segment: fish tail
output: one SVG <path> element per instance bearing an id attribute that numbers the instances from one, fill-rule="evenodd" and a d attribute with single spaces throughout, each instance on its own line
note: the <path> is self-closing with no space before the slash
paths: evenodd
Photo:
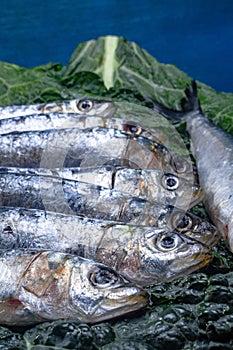
<path id="1" fill-rule="evenodd" d="M 186 98 L 182 98 L 181 101 L 182 112 L 185 114 L 186 113 L 194 111 L 200 111 L 198 112 L 202 113 L 200 102 L 197 95 L 197 85 L 195 80 L 192 80 L 191 84 L 187 86 L 184 92 L 185 92 Z"/>
<path id="2" fill-rule="evenodd" d="M 186 114 L 192 111 L 198 111 L 202 113 L 200 102 L 197 96 L 197 85 L 195 80 L 193 80 L 190 85 L 187 86 L 184 92 L 185 92 L 186 97 L 181 99 L 181 110 L 178 110 L 166 107 L 157 101 L 151 98 L 146 96 L 145 99 L 148 101 L 152 102 L 153 106 L 153 110 L 154 110 L 160 114 L 173 121 L 179 121 L 183 119 L 185 115 Z"/>

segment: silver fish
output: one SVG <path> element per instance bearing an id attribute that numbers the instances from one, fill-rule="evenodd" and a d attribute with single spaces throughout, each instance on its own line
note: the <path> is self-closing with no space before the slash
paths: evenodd
<path id="1" fill-rule="evenodd" d="M 32 104 L 11 106 L 0 107 L 0 120 L 3 119 L 36 114 L 61 113 L 69 113 L 82 114 L 102 116 L 113 116 L 116 110 L 116 107 L 112 101 L 99 100 L 90 98 L 83 99 L 63 100 L 59 101 L 36 104 Z"/>
<path id="2" fill-rule="evenodd" d="M 144 137 L 156 142 L 161 143 L 157 136 L 158 130 L 154 130 L 151 128 L 144 128 L 134 122 L 129 122 L 120 118 L 82 115 L 79 114 L 51 113 L 49 114 L 36 114 L 21 116 L 0 120 L 0 134 L 2 135 L 13 132 L 33 131 L 72 128 L 86 129 L 87 128 L 102 127 L 124 131 L 132 135 Z M 193 182 L 193 168 L 189 156 L 180 155 L 175 152 L 171 152 L 173 161 L 173 165 L 178 173 L 188 173 L 192 182 Z"/>
<path id="3" fill-rule="evenodd" d="M 131 195 L 151 201 L 160 202 L 164 204 L 172 205 L 185 210 L 190 208 L 200 202 L 203 196 L 201 189 L 198 184 L 192 184 L 184 178 L 170 173 L 165 174 L 158 170 L 148 170 L 134 169 L 115 165 L 104 165 L 106 166 L 101 166 L 85 168 L 81 167 L 73 168 L 50 169 L 42 168 L 0 168 L 0 176 L 9 174 L 20 175 L 32 175 L 54 177 L 84 182 L 127 193 Z"/>
<path id="4" fill-rule="evenodd" d="M 114 119 L 121 120 L 124 125 L 124 130 L 133 133 L 152 139 L 155 139 L 156 141 L 166 145 L 169 149 L 175 152 L 186 156 L 190 155 L 188 150 L 178 132 L 173 124 L 171 123 L 159 113 L 151 109 L 141 105 L 124 101 L 115 102 L 115 104 L 117 109 L 114 115 Z M 190 163 L 190 157 L 189 160 Z"/>
<path id="5" fill-rule="evenodd" d="M 200 183 L 204 193 L 204 202 L 209 215 L 212 220 L 218 228 L 227 242 L 230 249 L 233 253 L 233 161 L 233 137 L 212 123 L 207 116 L 203 114 L 197 95 L 197 84 L 193 81 L 191 85 L 185 91 L 187 99 L 182 100 L 182 111 L 170 110 L 154 101 L 154 108 L 167 117 L 171 119 L 176 120 L 181 118 L 185 120 L 187 124 L 187 129 L 190 135 L 192 150 L 196 160 Z"/>
<path id="6" fill-rule="evenodd" d="M 128 194 L 87 183 L 44 176 L 8 174 L 1 174 L 0 179 L 0 206 L 8 206 L 40 209 L 74 215 L 84 215 L 90 218 L 96 218 L 106 220 L 110 220 L 135 224 L 153 226 L 157 226 L 159 217 L 170 214 L 173 209 L 170 205 L 164 205 L 158 202 L 151 202 Z"/>
<path id="7" fill-rule="evenodd" d="M 182 160 L 180 164 L 180 156 L 171 152 L 163 145 L 151 140 L 119 130 L 102 128 L 101 127 L 89 129 L 68 129 L 14 133 L 0 136 L 0 166 L 42 167 L 43 168 L 70 167 L 75 167 L 79 166 L 84 167 L 96 166 L 108 163 L 115 162 L 117 159 L 121 165 L 129 166 L 133 168 L 152 169 L 157 169 L 169 173 L 174 173 L 178 176 L 185 177 L 186 181 L 190 183 L 189 195 L 192 190 L 195 180 L 192 167 L 186 166 Z"/>
<path id="8" fill-rule="evenodd" d="M 5 252 L 0 255 L 0 324 L 25 326 L 45 321 L 50 321 L 58 319 L 74 319 L 81 322 L 86 322 L 93 323 L 116 317 L 139 309 L 146 306 L 148 298 L 146 292 L 138 287 L 131 284 L 123 278 L 115 271 L 104 265 L 72 255 L 59 252 L 45 251 L 28 252 L 17 250 L 15 251 Z"/>
<path id="9" fill-rule="evenodd" d="M 142 285 L 146 285 L 160 281 L 170 281 L 177 277 L 185 275 L 207 264 L 211 259 L 211 247 L 217 243 L 219 235 L 214 226 L 189 213 L 178 211 L 170 214 L 167 221 L 166 215 L 160 218 L 159 227 L 153 227 L 126 225 L 115 222 L 90 219 L 71 215 L 67 215 L 40 210 L 28 210 L 20 208 L 2 208 L 0 215 L 0 249 L 4 250 L 25 249 L 56 250 L 74 254 L 103 263 L 115 269 L 132 282 Z"/>
<path id="10" fill-rule="evenodd" d="M 80 166 L 80 162 L 84 166 L 94 166 L 101 165 L 113 159 L 120 159 L 134 167 L 156 169 L 160 169 L 164 171 L 175 171 L 174 160 L 172 155 L 167 148 L 163 145 L 142 137 L 133 135 L 123 131 L 98 127 L 89 129 L 68 129 L 21 132 L 17 132 L 4 135 L 0 135 L 0 166 L 33 167 L 43 167 L 48 168 Z"/>
<path id="11" fill-rule="evenodd" d="M 26 131 L 43 130 L 61 129 L 68 128 L 78 128 L 82 129 L 96 127 L 100 126 L 105 127 L 106 125 L 105 120 L 113 120 L 105 117 L 97 116 L 90 116 L 81 114 L 71 113 L 48 113 L 46 114 L 33 114 L 24 116 L 17 116 L 10 118 L 0 120 L 0 134 L 5 134 L 17 131 L 18 132 Z"/>

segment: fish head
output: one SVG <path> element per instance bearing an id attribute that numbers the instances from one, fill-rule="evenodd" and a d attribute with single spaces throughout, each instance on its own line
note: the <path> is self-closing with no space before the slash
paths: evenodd
<path id="1" fill-rule="evenodd" d="M 172 167 L 177 174 L 181 175 L 185 175 L 186 178 L 191 179 L 192 179 L 194 175 L 194 171 L 192 163 L 190 158 L 191 157 L 178 154 L 179 153 L 172 152 L 170 162 Z"/>
<path id="2" fill-rule="evenodd" d="M 116 110 L 116 107 L 114 103 L 110 101 L 100 100 L 95 99 L 91 98 L 85 98 L 81 99 L 67 100 L 62 100 L 53 102 L 43 103 L 41 109 L 42 113 L 70 113 L 79 114 L 90 116 L 94 116 L 109 117 L 113 116 Z"/>
<path id="3" fill-rule="evenodd" d="M 208 247 L 212 247 L 217 244 L 220 238 L 220 233 L 214 225 L 189 211 L 186 211 L 170 206 L 167 211 L 160 216 L 158 222 L 160 227 L 164 226 L 176 231 L 182 234 L 186 234 L 189 237 L 202 243 L 207 245 Z"/>
<path id="4" fill-rule="evenodd" d="M 86 322 L 93 323 L 120 316 L 142 308 L 146 306 L 148 301 L 147 293 L 139 287 L 129 282 L 114 270 L 105 265 L 88 260 L 79 258 L 83 262 L 78 266 L 73 268 L 70 280 L 70 292 L 69 290 L 70 305 L 72 305 L 73 309 L 82 314 L 82 319 Z"/>
<path id="5" fill-rule="evenodd" d="M 147 294 L 142 288 L 132 284 L 122 277 L 114 270 L 102 264 L 73 255 L 52 251 L 33 252 L 19 281 L 19 286 L 16 295 L 17 303 L 11 304 L 21 308 L 18 316 L 22 318 L 25 324 L 35 323 L 47 320 L 66 319 L 73 319 L 83 322 L 97 322 L 126 314 L 146 306 L 148 299 Z M 21 259 L 24 261 L 24 254 Z"/>
<path id="6" fill-rule="evenodd" d="M 194 177 L 187 178 L 183 177 L 178 174 L 170 173 L 165 173 L 161 176 L 159 185 L 165 190 L 166 196 L 169 201 L 173 199 L 173 203 L 172 204 L 181 209 L 186 210 L 192 207 L 198 203 L 203 199 L 203 192 L 200 187 L 195 181 Z"/>
<path id="7" fill-rule="evenodd" d="M 211 248 L 218 240 L 218 236 L 212 237 L 212 232 L 207 230 L 197 231 L 191 230 L 187 230 L 184 232 L 180 232 L 176 230 L 170 230 L 164 227 L 165 228 L 152 228 L 143 234 L 141 240 L 139 249 L 140 253 L 140 269 L 137 270 L 134 276 L 131 273 L 131 277 L 134 282 L 144 286 L 158 281 L 169 282 L 178 277 L 186 275 L 208 264 L 212 259 Z"/>

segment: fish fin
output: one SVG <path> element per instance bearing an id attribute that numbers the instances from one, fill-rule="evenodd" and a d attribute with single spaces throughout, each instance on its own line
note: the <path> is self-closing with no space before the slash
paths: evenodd
<path id="1" fill-rule="evenodd" d="M 173 121 L 177 121 L 182 119 L 183 113 L 183 111 L 179 111 L 165 106 L 148 96 L 144 96 L 144 99 L 152 103 L 153 105 L 153 110 L 169 119 Z"/>
<path id="2" fill-rule="evenodd" d="M 153 110 L 164 116 L 168 119 L 175 121 L 179 121 L 183 119 L 184 115 L 189 112 L 197 110 L 198 111 L 202 112 L 199 99 L 198 100 L 197 93 L 197 85 L 195 80 L 193 80 L 190 85 L 187 86 L 184 92 L 185 92 L 186 97 L 181 99 L 181 110 L 177 110 L 170 108 L 167 107 L 163 105 L 157 101 L 147 96 L 144 96 L 145 99 L 153 104 Z"/>
<path id="3" fill-rule="evenodd" d="M 195 80 L 193 80 L 190 85 L 187 86 L 184 92 L 185 92 L 186 98 L 181 99 L 181 103 L 182 111 L 183 113 L 187 113 L 193 111 L 200 111 L 198 112 L 202 113 L 200 102 L 197 96 L 197 85 Z"/>

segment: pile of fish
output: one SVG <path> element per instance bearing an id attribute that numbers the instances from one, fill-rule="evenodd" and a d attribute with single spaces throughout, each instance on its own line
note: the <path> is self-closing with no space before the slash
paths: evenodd
<path id="1" fill-rule="evenodd" d="M 145 307 L 149 298 L 143 287 L 161 281 L 167 282 L 195 271 L 210 262 L 212 257 L 211 249 L 219 241 L 219 233 L 229 229 L 229 237 L 232 237 L 232 194 L 230 207 L 221 199 L 221 191 L 217 193 L 208 164 L 211 160 L 202 139 L 209 145 L 207 133 L 213 129 L 217 139 L 218 133 L 202 113 L 196 94 L 195 82 L 186 91 L 187 98 L 183 112 L 172 111 L 154 101 L 154 108 L 161 114 L 173 119 L 185 116 L 190 123 L 189 128 L 193 141 L 202 190 L 198 184 L 197 175 L 189 157 L 179 154 L 162 142 L 161 131 L 129 121 L 127 114 L 123 119 L 115 116 L 116 106 L 113 102 L 90 99 L 84 99 L 31 105 L 4 107 L 0 108 L 0 268 L 0 323 L 10 325 L 25 325 L 62 318 L 91 322 L 101 321 Z M 188 211 L 204 198 L 213 221 L 219 229 Z M 215 152 L 213 156 L 216 163 L 216 183 L 221 175 L 220 160 Z M 228 164 L 232 175 L 232 142 Z M 197 129 L 202 127 L 205 122 L 205 136 Z"/>

